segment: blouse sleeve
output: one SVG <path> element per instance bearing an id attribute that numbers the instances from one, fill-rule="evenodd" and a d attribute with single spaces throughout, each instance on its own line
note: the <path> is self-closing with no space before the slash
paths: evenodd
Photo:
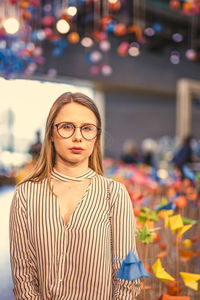
<path id="1" fill-rule="evenodd" d="M 135 240 L 135 235 L 136 227 L 132 204 L 128 193 L 124 185 L 120 184 L 120 190 L 116 199 L 114 203 L 111 208 L 112 232 L 112 254 L 113 258 L 112 262 L 113 280 L 113 300 L 129 300 L 134 299 L 132 295 L 137 296 L 140 292 L 140 280 L 138 279 L 134 281 L 134 291 L 132 290 L 133 282 L 131 281 L 116 278 L 116 274 L 120 267 L 123 262 L 119 260 L 115 260 L 115 258 L 125 258 L 131 249 L 137 256 Z"/>
<path id="2" fill-rule="evenodd" d="M 28 228 L 27 223 L 27 215 L 26 202 L 25 198 L 23 194 L 18 192 L 18 188 L 17 188 L 14 195 L 11 206 L 10 213 L 10 222 L 9 226 L 10 236 L 10 257 L 12 273 L 13 280 L 14 286 L 13 291 L 15 300 L 29 299 L 32 300 L 38 300 L 42 299 L 39 293 L 38 282 L 35 272 L 33 270 L 37 268 L 30 263 L 29 254 Z"/>

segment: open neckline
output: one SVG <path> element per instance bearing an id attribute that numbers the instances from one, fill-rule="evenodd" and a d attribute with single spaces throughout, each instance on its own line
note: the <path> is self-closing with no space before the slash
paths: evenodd
<path id="1" fill-rule="evenodd" d="M 75 208 L 70 216 L 69 220 L 67 224 L 65 224 L 64 216 L 62 216 L 59 202 L 59 198 L 54 192 L 54 187 L 51 179 L 51 186 L 53 193 L 53 195 L 56 201 L 57 208 L 59 213 L 59 217 L 61 221 L 62 225 L 65 229 L 67 229 L 72 225 L 72 221 L 75 215 L 79 209 L 81 205 L 87 198 L 86 198 L 88 195 L 91 189 L 93 182 L 94 175 L 91 179 L 90 177 L 90 182 L 88 186 L 80 200 L 77 204 Z M 95 173 L 93 170 L 91 171 Z M 87 179 L 89 178 L 85 178 L 83 179 Z"/>

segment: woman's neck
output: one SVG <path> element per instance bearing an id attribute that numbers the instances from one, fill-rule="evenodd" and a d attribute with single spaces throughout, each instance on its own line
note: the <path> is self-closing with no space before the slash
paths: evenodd
<path id="1" fill-rule="evenodd" d="M 58 163 L 60 164 L 55 164 L 54 168 L 55 168 L 56 171 L 64 175 L 71 177 L 77 177 L 87 172 L 89 168 L 87 164 L 82 165 L 76 164 L 78 165 L 69 165 Z"/>

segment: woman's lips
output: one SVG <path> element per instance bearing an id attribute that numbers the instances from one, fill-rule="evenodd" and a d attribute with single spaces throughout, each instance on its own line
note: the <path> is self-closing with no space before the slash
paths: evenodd
<path id="1" fill-rule="evenodd" d="M 84 150 L 80 147 L 72 147 L 74 148 L 70 148 L 70 149 L 73 153 L 78 154 L 82 152 Z"/>

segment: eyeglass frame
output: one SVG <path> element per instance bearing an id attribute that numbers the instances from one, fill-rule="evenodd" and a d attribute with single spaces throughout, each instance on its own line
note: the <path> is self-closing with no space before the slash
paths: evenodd
<path id="1" fill-rule="evenodd" d="M 79 126 L 75 126 L 72 122 L 71 122 L 64 121 L 60 122 L 56 124 L 52 124 L 53 127 L 54 125 L 57 129 L 57 131 L 60 137 L 64 138 L 62 139 L 67 139 L 73 136 L 77 128 L 81 128 L 80 129 L 81 134 L 84 139 L 89 141 L 95 139 L 101 131 L 101 128 L 91 123 L 86 123 L 83 125 Z M 97 133 L 95 137 L 91 139 L 88 139 L 83 136 L 82 131 L 82 127 L 83 127 L 87 125 L 92 125 L 96 127 L 97 129 Z M 73 131 L 73 133 L 68 137 L 63 137 L 59 132 L 58 126 L 63 123 L 64 123 L 72 124 L 74 128 Z"/>

